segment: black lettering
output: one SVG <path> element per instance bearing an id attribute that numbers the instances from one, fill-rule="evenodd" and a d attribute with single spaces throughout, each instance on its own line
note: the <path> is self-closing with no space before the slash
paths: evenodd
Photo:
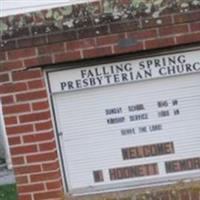
<path id="1" fill-rule="evenodd" d="M 76 87 L 78 88 L 82 88 L 81 84 L 81 80 L 77 80 L 75 81 L 76 83 Z"/>
<path id="2" fill-rule="evenodd" d="M 166 60 L 163 56 L 162 61 L 162 65 L 164 66 L 168 65 L 166 64 Z"/>
<path id="3" fill-rule="evenodd" d="M 160 60 L 159 59 L 155 59 L 154 61 L 155 67 L 161 67 Z"/>
<path id="4" fill-rule="evenodd" d="M 160 124 L 156 124 L 158 125 L 153 125 L 149 126 L 149 131 L 152 132 L 158 131 L 162 130 L 162 125 Z"/>
<path id="5" fill-rule="evenodd" d="M 93 77 L 94 75 L 91 70 L 88 70 L 87 78 L 88 77 Z"/>
<path id="6" fill-rule="evenodd" d="M 145 108 L 143 104 L 138 104 L 136 105 L 128 106 L 129 113 L 130 112 L 138 111 L 145 110 Z"/>
<path id="7" fill-rule="evenodd" d="M 96 77 L 97 81 L 98 81 L 99 85 L 102 85 L 102 77 Z"/>
<path id="8" fill-rule="evenodd" d="M 159 70 L 159 74 L 163 76 L 166 76 L 167 74 L 166 68 L 165 67 L 161 67 Z"/>
<path id="9" fill-rule="evenodd" d="M 114 81 L 115 83 L 119 83 L 120 82 L 119 75 L 120 74 L 115 74 L 114 76 L 113 74 Z"/>
<path id="10" fill-rule="evenodd" d="M 128 81 L 127 74 L 125 73 L 120 74 L 122 75 L 122 81 L 125 82 L 123 81 Z"/>
<path id="11" fill-rule="evenodd" d="M 128 118 L 130 118 L 130 121 L 135 121 L 144 120 L 148 119 L 148 114 L 146 113 L 142 113 L 144 114 L 132 115 Z"/>
<path id="12" fill-rule="evenodd" d="M 68 87 L 69 91 L 70 89 L 74 89 L 73 82 L 72 81 L 68 81 Z"/>
<path id="13" fill-rule="evenodd" d="M 167 70 L 168 70 L 168 74 L 171 75 L 176 74 L 176 70 L 175 66 L 171 66 L 173 67 L 168 67 Z"/>
<path id="14" fill-rule="evenodd" d="M 176 57 L 174 56 L 172 57 L 168 57 L 168 61 L 169 65 L 175 65 L 176 63 Z"/>
<path id="15" fill-rule="evenodd" d="M 152 76 L 152 72 L 150 68 L 147 72 L 147 70 L 144 71 L 145 78 L 153 77 Z"/>
<path id="16" fill-rule="evenodd" d="M 174 106 L 178 105 L 178 100 L 174 99 L 173 101 L 172 99 L 172 105 Z"/>
<path id="17" fill-rule="evenodd" d="M 192 72 L 192 68 L 191 64 L 187 64 L 185 65 L 186 67 L 186 71 L 188 72 Z"/>
<path id="18" fill-rule="evenodd" d="M 140 79 L 144 79 L 143 78 L 140 72 L 137 72 L 135 78 L 136 76 L 136 80 Z"/>
<path id="19" fill-rule="evenodd" d="M 122 63 L 120 66 L 118 65 L 115 66 L 116 72 L 117 73 L 123 72 L 123 68 Z"/>
<path id="20" fill-rule="evenodd" d="M 89 79 L 83 79 L 83 87 L 87 87 L 89 85 L 88 80 Z"/>
<path id="21" fill-rule="evenodd" d="M 111 80 L 111 75 L 109 75 L 105 76 L 106 79 L 108 84 L 110 84 L 111 83 L 110 78 Z"/>
<path id="22" fill-rule="evenodd" d="M 180 115 L 180 110 L 179 109 L 175 109 L 174 111 L 174 115 Z"/>
<path id="23" fill-rule="evenodd" d="M 126 63 L 124 66 L 125 71 L 129 72 L 132 71 L 131 63 Z"/>
<path id="24" fill-rule="evenodd" d="M 65 82 L 61 82 L 60 84 L 61 86 L 61 90 L 64 90 L 67 85 L 67 83 Z"/>
<path id="25" fill-rule="evenodd" d="M 144 61 L 140 61 L 142 62 L 139 62 L 140 69 L 145 69 L 145 66 Z"/>
<path id="26" fill-rule="evenodd" d="M 177 70 L 177 71 L 179 74 L 184 73 L 184 66 L 182 65 L 178 65 L 176 66 Z"/>
<path id="27" fill-rule="evenodd" d="M 86 70 L 81 70 L 81 77 L 84 78 L 86 77 Z"/>
<path id="28" fill-rule="evenodd" d="M 114 124 L 123 123 L 125 121 L 125 117 L 120 117 L 118 118 L 111 118 L 107 119 L 107 123 L 111 125 Z"/>
<path id="29" fill-rule="evenodd" d="M 108 109 L 105 110 L 106 115 L 117 114 L 122 113 L 122 108 L 120 107 L 116 108 Z"/>
<path id="30" fill-rule="evenodd" d="M 145 125 L 144 127 L 139 127 L 139 129 L 138 127 L 139 133 L 146 133 L 147 131 L 147 127 Z"/>
<path id="31" fill-rule="evenodd" d="M 122 129 L 121 131 L 121 135 L 126 135 L 135 134 L 135 129 L 133 128 L 129 128 L 131 129 Z"/>
<path id="32" fill-rule="evenodd" d="M 193 64 L 193 69 L 196 71 L 200 71 L 200 62 L 197 62 Z"/>
<path id="33" fill-rule="evenodd" d="M 106 71 L 106 67 L 103 67 L 102 69 L 103 75 L 108 75 L 109 73 L 110 72 Z M 112 70 L 111 68 L 111 72 L 112 74 Z"/>
<path id="34" fill-rule="evenodd" d="M 179 55 L 177 59 L 178 61 L 178 62 L 182 64 L 186 62 L 185 56 L 184 55 L 180 55 L 180 57 Z"/>
<path id="35" fill-rule="evenodd" d="M 158 101 L 157 104 L 158 108 L 167 107 L 168 107 L 168 101 L 166 100 L 162 100 L 164 101 Z"/>
<path id="36" fill-rule="evenodd" d="M 93 69 L 95 70 L 96 77 L 97 76 L 101 76 L 103 74 L 99 72 L 98 68 Z"/>
<path id="37" fill-rule="evenodd" d="M 151 60 L 147 60 L 146 63 L 147 63 L 147 67 L 150 68 L 153 63 L 153 61 Z"/>
<path id="38" fill-rule="evenodd" d="M 169 110 L 163 110 L 158 112 L 158 117 L 166 117 L 170 116 Z"/>
<path id="39" fill-rule="evenodd" d="M 89 81 L 90 79 L 90 86 L 95 86 L 96 84 L 96 82 L 94 78 L 90 78 Z"/>

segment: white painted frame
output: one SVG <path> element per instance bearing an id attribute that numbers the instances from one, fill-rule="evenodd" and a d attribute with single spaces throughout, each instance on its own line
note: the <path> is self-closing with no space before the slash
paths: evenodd
<path id="1" fill-rule="evenodd" d="M 12 163 L 10 151 L 8 140 L 8 138 L 6 132 L 4 119 L 3 115 L 2 106 L 1 99 L 0 102 L 0 128 L 2 129 L 3 137 L 2 135 L 3 141 L 3 142 L 5 150 L 5 156 L 7 167 L 8 169 L 12 169 Z"/>

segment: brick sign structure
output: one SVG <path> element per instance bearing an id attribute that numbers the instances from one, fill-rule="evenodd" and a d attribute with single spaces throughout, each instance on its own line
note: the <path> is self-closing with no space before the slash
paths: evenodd
<path id="1" fill-rule="evenodd" d="M 150 3 L 144 0 L 140 1 L 121 1 L 98 0 L 90 3 L 59 8 L 20 15 L 15 17 L 9 16 L 0 19 L 1 26 L 0 67 L 0 95 L 5 125 L 10 148 L 13 166 L 16 178 L 19 200 L 60 200 L 64 198 L 64 194 L 81 196 L 76 198 L 81 199 L 83 195 L 94 193 L 96 198 L 101 199 L 98 193 L 114 191 L 118 198 L 128 198 L 121 190 L 135 191 L 137 184 L 128 183 L 124 187 L 123 182 L 139 180 L 141 187 L 149 188 L 143 178 L 147 179 L 158 176 L 157 187 L 159 182 L 159 174 L 168 174 L 170 178 L 177 174 L 181 174 L 180 178 L 171 181 L 179 181 L 185 179 L 192 179 L 198 181 L 200 152 L 198 147 L 199 137 L 197 133 L 199 122 L 199 93 L 198 86 L 199 74 L 200 10 L 199 1 L 191 0 L 187 2 L 175 1 L 154 1 Z M 79 125 L 89 117 L 84 115 L 84 103 L 96 109 L 99 116 L 92 115 L 93 123 L 88 125 L 96 134 L 98 127 L 101 131 L 110 129 L 110 133 L 121 136 L 117 147 L 116 141 L 107 135 L 110 146 L 102 146 L 103 137 L 90 137 L 85 141 L 85 145 L 78 149 L 78 143 L 73 136 L 80 134 L 80 140 L 83 127 Z M 105 102 L 97 92 L 98 88 L 102 88 L 102 94 L 111 95 L 114 91 L 107 88 L 114 88 L 124 94 L 131 89 L 127 86 L 133 87 L 131 91 L 135 98 L 142 97 L 135 103 L 130 103 L 128 97 L 126 104 L 117 97 L 111 96 L 110 100 Z M 176 200 L 199 200 L 199 187 L 195 186 L 195 190 L 188 189 L 176 194 Z M 184 121 L 184 130 L 169 133 L 175 126 L 169 127 L 164 123 L 167 118 L 175 122 L 179 119 Z M 147 135 L 153 132 L 156 134 L 148 141 L 135 139 L 136 143 L 124 138 L 141 134 Z M 140 60 L 140 67 L 154 66 L 158 71 L 147 71 L 142 74 L 136 71 L 137 64 L 129 65 Z M 155 85 L 153 92 L 160 91 L 162 97 L 172 93 L 178 98 L 164 98 L 155 99 L 155 95 L 150 95 L 151 85 Z M 185 67 L 178 72 L 173 70 L 160 69 L 169 62 Z M 103 157 L 95 157 L 95 147 L 104 149 L 108 156 L 103 166 Z M 65 99 L 61 93 L 70 95 L 68 103 L 76 112 L 68 111 L 61 106 Z M 51 85 L 50 74 L 56 74 L 59 70 L 63 70 L 58 77 L 58 86 Z M 113 73 L 112 79 L 106 78 L 101 82 L 100 74 L 114 72 L 118 69 L 126 73 Z M 94 162 L 88 177 L 81 176 L 88 171 L 82 161 Z M 64 141 L 60 140 L 65 134 L 61 128 L 65 126 L 73 133 Z M 174 200 L 174 193 L 165 194 L 158 197 L 163 200 Z M 62 121 L 62 113 L 68 113 L 68 118 L 73 119 L 78 116 L 78 121 Z M 92 155 L 88 154 L 82 157 L 82 152 L 87 152 L 90 144 L 93 144 Z M 192 103 L 185 104 L 186 100 L 190 93 L 193 98 Z M 125 64 L 116 68 L 111 67 L 110 63 L 121 63 Z M 165 134 L 166 130 L 166 138 L 159 141 L 159 133 Z M 73 104 L 78 102 L 78 98 L 85 98 L 81 105 Z M 117 82 L 116 86 L 104 86 L 112 81 Z M 142 92 L 149 95 L 149 100 L 143 99 Z M 169 92 L 162 92 L 162 82 L 165 90 L 168 86 Z M 151 121 L 155 118 L 163 123 L 155 123 Z M 105 182 L 117 183 L 107 187 Z M 70 78 L 62 78 L 66 71 Z M 183 89 L 181 85 L 186 85 L 192 89 Z M 82 71 L 79 78 L 73 72 L 78 72 Z M 96 97 L 96 102 L 89 102 L 92 97 Z M 168 73 L 181 73 L 177 76 L 172 76 Z M 81 166 L 77 172 L 74 166 L 78 167 L 77 162 Z M 90 79 L 95 72 L 97 79 Z M 101 186 L 92 191 L 93 185 Z M 160 58 L 172 55 L 168 60 Z M 113 108 L 115 97 L 119 99 Z M 95 166 L 95 158 L 98 165 L 101 158 L 101 165 Z M 148 91 L 144 90 L 142 83 L 144 83 Z M 66 140 L 69 147 L 69 151 L 65 146 Z M 89 89 L 94 84 L 99 87 Z M 192 112 L 186 109 L 190 105 Z M 69 157 L 63 159 L 63 153 Z M 94 119 L 105 119 L 100 122 Z M 182 137 L 177 140 L 176 134 Z M 88 96 L 89 90 L 94 92 Z M 164 179 L 165 184 L 171 183 Z M 102 66 L 100 72 L 97 66 Z M 162 161 L 157 158 L 167 158 Z M 138 194 L 138 199 L 144 198 Z M 151 103 L 156 109 L 151 108 Z M 112 198 L 108 193 L 107 198 Z M 89 195 L 86 199 L 93 198 Z M 137 122 L 135 126 L 129 126 Z M 176 88 L 171 87 L 172 83 Z M 116 132 L 111 131 L 115 128 Z"/>

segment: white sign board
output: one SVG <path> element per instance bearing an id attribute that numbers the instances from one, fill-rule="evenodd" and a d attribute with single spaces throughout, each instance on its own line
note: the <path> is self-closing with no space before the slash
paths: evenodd
<path id="1" fill-rule="evenodd" d="M 149 184 L 195 177 L 200 174 L 200 133 L 200 51 L 194 51 L 185 53 L 162 56 L 137 60 L 132 60 L 89 67 L 51 72 L 48 75 L 58 129 L 62 133 L 60 137 L 61 151 L 64 161 L 64 169 L 67 176 L 69 191 L 74 194 L 81 194 L 101 192 L 107 190 L 117 190 Z"/>

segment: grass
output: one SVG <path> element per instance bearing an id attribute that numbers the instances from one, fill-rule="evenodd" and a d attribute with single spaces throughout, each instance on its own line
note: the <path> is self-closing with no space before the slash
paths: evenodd
<path id="1" fill-rule="evenodd" d="M 17 200 L 17 198 L 16 185 L 14 184 L 10 184 L 12 185 L 4 185 L 0 186 L 0 200 Z"/>

